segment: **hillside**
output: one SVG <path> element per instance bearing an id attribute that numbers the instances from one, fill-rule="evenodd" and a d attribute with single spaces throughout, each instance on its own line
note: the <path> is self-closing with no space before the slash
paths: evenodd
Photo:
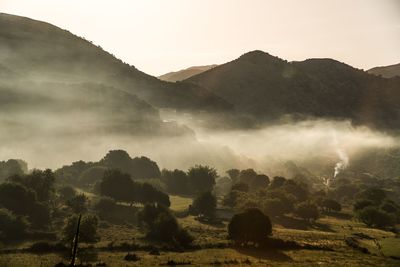
<path id="1" fill-rule="evenodd" d="M 237 59 L 185 80 L 208 89 L 234 105 L 236 110 L 254 117 L 260 122 L 274 120 L 288 114 L 302 117 L 307 116 L 323 118 L 344 119 L 350 119 L 356 124 L 364 124 L 372 126 L 388 128 L 400 128 L 400 81 L 396 79 L 384 79 L 367 73 L 340 62 L 330 59 L 312 59 L 300 62 L 288 62 L 261 51 L 255 51 L 244 54 Z"/>
<path id="2" fill-rule="evenodd" d="M 211 69 L 217 66 L 217 65 L 213 64 L 215 65 L 197 66 L 191 67 L 189 68 L 174 72 L 170 72 L 165 74 L 158 77 L 161 80 L 172 82 L 181 81 L 189 78 L 193 76 L 201 73 Z"/>
<path id="3" fill-rule="evenodd" d="M 368 73 L 384 77 L 385 78 L 390 78 L 398 76 L 400 77 L 400 63 L 398 64 L 386 66 L 376 67 L 371 69 L 367 71 Z"/>
<path id="4" fill-rule="evenodd" d="M 103 84 L 136 95 L 157 108 L 167 108 L 199 111 L 203 109 L 214 110 L 225 109 L 231 107 L 226 102 L 206 90 L 193 85 L 168 83 L 146 74 L 123 62 L 101 48 L 86 40 L 50 24 L 22 17 L 5 14 L 0 14 L 0 72 L 11 71 L 18 74 L 28 80 L 52 82 L 79 83 L 90 83 Z"/>

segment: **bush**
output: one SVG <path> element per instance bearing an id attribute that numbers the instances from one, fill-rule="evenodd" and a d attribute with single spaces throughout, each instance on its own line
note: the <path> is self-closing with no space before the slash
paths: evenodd
<path id="1" fill-rule="evenodd" d="M 84 215 L 81 220 L 79 238 L 79 242 L 92 243 L 98 241 L 97 231 L 98 223 L 98 218 L 94 215 Z M 78 219 L 78 215 L 74 215 L 68 218 L 62 231 L 63 241 L 71 243 L 75 236 L 77 227 Z"/>
<path id="2" fill-rule="evenodd" d="M 210 191 L 199 194 L 193 201 L 192 207 L 192 211 L 196 214 L 201 214 L 209 217 L 213 217 L 216 209 L 217 203 L 217 199 Z"/>
<path id="3" fill-rule="evenodd" d="M 139 214 L 139 222 L 147 228 L 147 236 L 153 239 L 168 242 L 176 243 L 176 245 L 184 246 L 188 246 L 193 240 L 191 236 L 183 229 L 179 225 L 176 219 L 170 212 L 167 208 L 159 205 L 154 205 L 147 204 Z"/>
<path id="4" fill-rule="evenodd" d="M 377 208 L 378 207 L 369 206 L 362 209 L 357 212 L 357 218 L 368 226 L 373 227 L 383 228 L 389 226 L 393 226 L 395 222 L 395 217 L 390 214 Z"/>
<path id="5" fill-rule="evenodd" d="M 271 222 L 268 216 L 264 215 L 260 210 L 253 208 L 254 209 L 249 209 L 241 213 L 234 215 L 229 223 L 228 228 L 228 232 L 229 238 L 238 242 L 250 242 L 259 243 L 264 241 L 272 232 L 272 227 Z"/>

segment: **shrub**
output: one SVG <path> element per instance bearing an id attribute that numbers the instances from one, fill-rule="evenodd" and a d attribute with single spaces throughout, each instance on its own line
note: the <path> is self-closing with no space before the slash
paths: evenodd
<path id="1" fill-rule="evenodd" d="M 196 214 L 201 214 L 210 217 L 214 216 L 215 211 L 217 204 L 217 200 L 215 196 L 209 191 L 200 194 L 193 200 L 192 209 Z"/>
<path id="2" fill-rule="evenodd" d="M 368 226 L 373 227 L 384 228 L 382 227 L 392 226 L 395 222 L 395 217 L 390 214 L 384 211 L 380 210 L 377 207 L 369 206 L 362 209 L 357 212 L 357 218 Z"/>
<path id="3" fill-rule="evenodd" d="M 264 241 L 272 232 L 272 226 L 269 217 L 263 214 L 260 210 L 253 208 L 254 209 L 249 209 L 241 213 L 234 215 L 229 223 L 228 228 L 228 232 L 229 238 L 238 242 L 250 242 L 259 243 Z"/>
<path id="4" fill-rule="evenodd" d="M 69 186 L 63 186 L 58 190 L 59 196 L 62 201 L 66 201 L 75 196 L 76 195 L 76 191 L 73 187 Z"/>
<path id="5" fill-rule="evenodd" d="M 370 201 L 371 200 L 361 199 L 363 200 L 359 200 L 354 203 L 353 207 L 353 211 L 356 212 L 365 208 L 366 207 L 370 206 L 374 206 L 374 202 Z"/>

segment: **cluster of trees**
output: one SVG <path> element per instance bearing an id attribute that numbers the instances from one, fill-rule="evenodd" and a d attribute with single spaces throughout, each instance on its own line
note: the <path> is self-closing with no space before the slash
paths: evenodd
<path id="1" fill-rule="evenodd" d="M 155 188 L 151 185 L 147 183 L 142 183 L 136 182 L 132 180 L 129 174 L 123 173 L 116 169 L 112 169 L 105 172 L 100 184 L 100 194 L 103 196 L 107 196 L 112 198 L 117 201 L 132 203 L 140 203 L 144 204 L 149 203 L 157 203 L 169 207 L 170 203 L 169 196 L 163 192 Z"/>
<path id="2" fill-rule="evenodd" d="M 0 184 L 0 206 L 7 210 L 17 217 L 24 216 L 29 225 L 33 229 L 45 229 L 51 223 L 51 215 L 52 201 L 54 198 L 54 182 L 55 180 L 53 172 L 49 170 L 42 171 L 38 170 L 34 170 L 31 174 L 16 175 L 12 176 L 7 179 L 7 182 Z"/>
<path id="3" fill-rule="evenodd" d="M 57 177 L 66 182 L 74 185 L 87 188 L 94 185 L 101 180 L 105 172 L 110 169 L 117 169 L 130 175 L 134 179 L 144 179 L 159 178 L 161 177 L 161 173 L 157 163 L 146 157 L 139 157 L 131 158 L 127 152 L 123 150 L 111 150 L 99 162 L 91 162 L 77 161 L 68 166 L 65 166 L 55 171 Z"/>
<path id="4" fill-rule="evenodd" d="M 400 206 L 392 200 L 388 199 L 385 191 L 379 188 L 367 188 L 359 193 L 355 202 L 353 206 L 353 210 L 357 218 L 368 226 L 381 228 L 388 227 L 400 222 Z"/>
<path id="5" fill-rule="evenodd" d="M 206 166 L 201 165 L 197 165 L 192 167 L 186 172 L 176 169 L 172 171 L 164 169 L 161 174 L 161 180 L 165 183 L 167 191 L 173 194 L 193 195 L 201 192 L 210 191 L 214 188 L 216 179 L 218 175 L 216 169 Z"/>
<path id="6" fill-rule="evenodd" d="M 237 179 L 238 182 L 232 185 L 230 192 L 224 197 L 223 203 L 226 205 L 239 210 L 245 210 L 249 208 L 257 208 L 261 210 L 266 214 L 273 217 L 279 217 L 288 214 L 292 214 L 297 216 L 306 220 L 316 220 L 319 216 L 319 210 L 314 195 L 309 191 L 308 186 L 304 183 L 278 176 L 276 176 L 266 185 L 265 183 L 257 189 L 254 187 L 252 191 L 249 183 L 243 182 L 243 179 Z M 247 169 L 245 173 L 252 173 Z M 253 176 L 253 178 L 259 176 L 261 175 Z M 239 178 L 241 172 L 239 172 Z"/>
<path id="7" fill-rule="evenodd" d="M 5 180 L 9 177 L 15 175 L 22 175 L 28 172 L 28 166 L 26 162 L 22 160 L 10 159 L 11 160 L 4 161 L 0 161 L 0 182 Z"/>

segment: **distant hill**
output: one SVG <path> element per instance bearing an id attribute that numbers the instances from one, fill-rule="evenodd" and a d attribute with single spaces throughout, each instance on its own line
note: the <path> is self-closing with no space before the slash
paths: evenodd
<path id="1" fill-rule="evenodd" d="M 211 69 L 217 66 L 217 65 L 213 64 L 215 65 L 197 66 L 191 67 L 189 68 L 174 72 L 170 72 L 165 74 L 158 77 L 161 80 L 167 81 L 171 82 L 182 81 L 191 77 Z"/>
<path id="2" fill-rule="evenodd" d="M 260 123 L 277 119 L 288 114 L 297 117 L 309 117 L 341 119 L 350 119 L 356 124 L 363 124 L 378 127 L 393 128 L 400 129 L 400 79 L 384 79 L 367 73 L 340 62 L 330 59 L 312 59 L 299 62 L 288 62 L 261 51 L 255 51 L 244 54 L 237 59 L 185 80 L 208 89 L 233 104 L 239 113 L 248 114 L 257 119 Z"/>
<path id="3" fill-rule="evenodd" d="M 368 73 L 384 77 L 385 78 L 391 78 L 397 76 L 399 76 L 400 78 L 400 62 L 399 64 L 391 65 L 387 66 L 377 67 L 371 69 L 367 71 Z"/>
<path id="4" fill-rule="evenodd" d="M 157 108 L 167 108 L 187 110 L 222 110 L 231 107 L 224 100 L 196 85 L 168 83 L 146 74 L 123 62 L 101 48 L 82 38 L 76 36 L 67 31 L 47 23 L 17 16 L 0 13 L 0 64 L 5 68 L 30 80 L 83 83 L 89 83 L 104 84 L 137 96 Z M 0 65 L 0 72 L 3 70 Z"/>

